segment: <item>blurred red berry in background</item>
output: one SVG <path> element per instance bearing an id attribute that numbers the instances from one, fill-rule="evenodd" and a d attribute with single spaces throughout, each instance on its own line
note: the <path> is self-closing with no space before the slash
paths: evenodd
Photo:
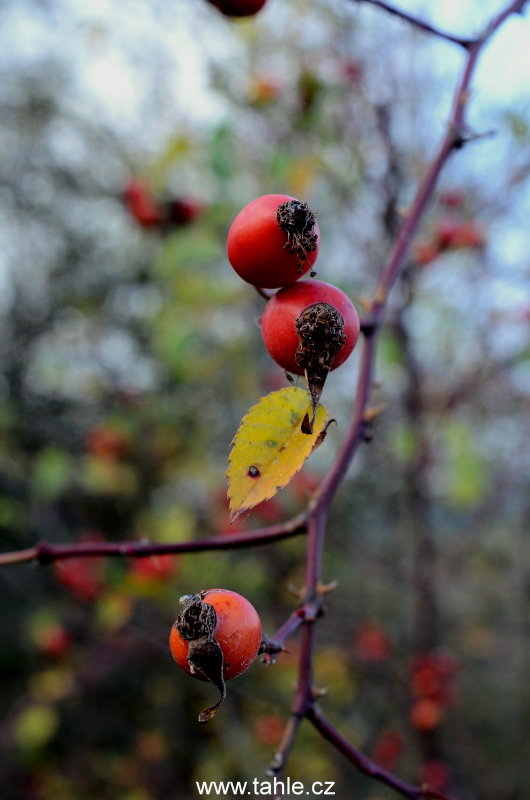
<path id="1" fill-rule="evenodd" d="M 156 227 L 162 224 L 163 218 L 162 210 L 156 202 L 146 181 L 141 176 L 134 176 L 125 187 L 123 193 L 127 208 L 129 212 L 139 225 L 143 227 Z"/>
<path id="2" fill-rule="evenodd" d="M 177 555 L 169 554 L 160 554 L 147 557 L 137 558 L 133 558 L 129 573 L 135 582 L 144 585 L 150 585 L 155 583 L 162 582 L 173 577 L 177 574 L 179 566 L 179 560 Z"/>
<path id="3" fill-rule="evenodd" d="M 104 587 L 103 575 L 104 561 L 103 557 L 74 557 L 54 562 L 54 571 L 57 581 L 68 590 L 78 600 L 84 603 L 92 601 L 99 595 Z M 98 542 L 103 541 L 102 535 L 97 531 L 89 531 L 81 537 L 80 542 Z"/>
<path id="4" fill-rule="evenodd" d="M 356 654 L 362 660 L 374 662 L 380 662 L 389 658 L 393 651 L 393 643 L 380 624 L 375 620 L 366 620 L 359 625 L 355 635 L 354 646 Z"/>
<path id="5" fill-rule="evenodd" d="M 254 724 L 254 732 L 257 739 L 264 744 L 271 746 L 276 746 L 279 742 L 283 733 L 286 723 L 280 716 L 273 714 L 267 714 L 258 717 Z"/>
<path id="6" fill-rule="evenodd" d="M 425 732 L 434 730 L 440 723 L 443 716 L 443 708 L 437 701 L 429 698 L 420 698 L 414 702 L 410 710 L 409 717 L 412 726 L 421 731 Z"/>
<path id="7" fill-rule="evenodd" d="M 414 244 L 412 251 L 412 258 L 415 263 L 421 265 L 426 265 L 434 261 L 439 253 L 439 249 L 431 241 L 421 240 Z"/>
<path id="8" fill-rule="evenodd" d="M 132 441 L 130 435 L 124 431 L 117 430 L 107 425 L 96 425 L 87 432 L 85 439 L 85 444 L 89 453 L 100 458 L 107 460 L 118 460 L 127 456 L 130 452 L 132 448 Z"/>
<path id="9" fill-rule="evenodd" d="M 452 235 L 451 246 L 456 249 L 468 247 L 471 248 L 480 248 L 484 246 L 486 241 L 485 233 L 482 227 L 474 221 L 469 220 L 456 225 Z"/>
<path id="10" fill-rule="evenodd" d="M 453 208 L 457 208 L 463 205 L 465 197 L 461 191 L 457 189 L 453 189 L 444 192 L 440 197 L 440 202 L 448 207 Z"/>
<path id="11" fill-rule="evenodd" d="M 432 788 L 438 791 L 445 790 L 451 779 L 450 771 L 446 764 L 438 760 L 429 760 L 424 766 L 420 774 L 419 779 L 420 785 L 427 784 Z"/>
<path id="12" fill-rule="evenodd" d="M 259 107 L 268 105 L 272 103 L 277 99 L 281 92 L 280 84 L 274 78 L 268 77 L 256 77 L 252 82 L 249 93 L 249 99 L 252 104 Z"/>
<path id="13" fill-rule="evenodd" d="M 386 729 L 381 732 L 374 746 L 371 757 L 380 766 L 385 769 L 392 771 L 395 769 L 399 758 L 404 749 L 405 745 L 404 738 L 398 731 L 391 729 Z"/>
<path id="14" fill-rule="evenodd" d="M 411 674 L 410 681 L 412 694 L 417 697 L 426 697 L 434 699 L 443 707 L 449 707 L 457 703 L 457 692 L 454 681 L 459 669 L 459 663 L 454 657 L 448 654 L 434 653 L 426 653 L 415 656 L 411 663 L 410 670 Z"/>
<path id="15" fill-rule="evenodd" d="M 358 61 L 354 60 L 347 60 L 342 66 L 342 73 L 345 79 L 349 82 L 354 84 L 359 82 L 363 75 L 363 68 L 362 64 Z"/>
<path id="16" fill-rule="evenodd" d="M 35 635 L 35 639 L 37 647 L 44 655 L 52 659 L 56 660 L 62 657 L 70 649 L 72 641 L 69 633 L 63 626 L 58 623 L 51 623 L 41 628 Z"/>
<path id="17" fill-rule="evenodd" d="M 184 197 L 175 197 L 165 202 L 157 202 L 146 180 L 140 176 L 134 176 L 124 188 L 123 195 L 129 213 L 141 227 L 150 228 L 169 229 L 186 225 L 194 221 L 203 212 L 203 206 L 196 200 Z"/>

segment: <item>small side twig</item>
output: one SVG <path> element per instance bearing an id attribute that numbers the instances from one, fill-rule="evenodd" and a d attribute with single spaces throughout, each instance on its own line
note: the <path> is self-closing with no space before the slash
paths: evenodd
<path id="1" fill-rule="evenodd" d="M 264 635 L 262 641 L 259 653 L 264 654 L 263 663 L 267 664 L 271 664 L 275 663 L 277 655 L 284 650 L 284 645 L 288 638 L 302 625 L 306 615 L 306 609 L 302 606 L 294 611 L 271 638 Z"/>
<path id="2" fill-rule="evenodd" d="M 363 2 L 380 8 L 391 14 L 400 18 L 404 21 L 423 31 L 434 35 L 438 37 L 459 45 L 467 49 L 475 40 L 455 36 L 443 31 L 415 16 L 399 9 L 389 4 L 383 0 L 355 0 L 355 2 Z"/>
<path id="3" fill-rule="evenodd" d="M 401 794 L 413 800 L 452 800 L 448 796 L 439 792 L 425 784 L 419 787 L 407 783 L 378 765 L 345 739 L 324 716 L 318 707 L 313 704 L 306 714 L 307 719 L 311 722 L 323 737 L 328 741 L 364 774 L 381 782 L 391 787 Z"/>
<path id="4" fill-rule="evenodd" d="M 46 564 L 70 558 L 102 556 L 133 557 L 146 557 L 156 555 L 199 552 L 239 548 L 264 544 L 307 533 L 306 514 L 301 514 L 288 521 L 246 533 L 223 534 L 206 539 L 199 539 L 176 543 L 148 543 L 135 541 L 121 542 L 90 542 L 66 545 L 58 545 L 44 541 L 29 549 L 0 554 L 0 566 L 9 565 L 31 561 Z"/>

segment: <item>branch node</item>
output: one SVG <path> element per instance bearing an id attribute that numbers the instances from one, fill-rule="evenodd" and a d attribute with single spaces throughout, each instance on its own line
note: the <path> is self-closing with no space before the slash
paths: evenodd
<path id="1" fill-rule="evenodd" d="M 360 320 L 360 329 L 364 336 L 368 337 L 372 335 L 376 332 L 377 328 L 377 322 L 374 316 L 368 316 Z"/>
<path id="2" fill-rule="evenodd" d="M 324 611 L 320 601 L 316 603 L 308 603 L 304 605 L 304 621 L 309 622 L 315 622 L 319 617 L 323 616 Z"/>
<path id="3" fill-rule="evenodd" d="M 276 752 L 272 757 L 269 767 L 266 771 L 266 775 L 269 777 L 273 777 L 283 768 L 285 761 L 284 754 L 281 752 Z"/>
<path id="4" fill-rule="evenodd" d="M 37 544 L 37 560 L 40 565 L 47 565 L 53 563 L 55 559 L 52 549 L 52 546 L 48 542 L 42 541 Z"/>
<path id="5" fill-rule="evenodd" d="M 368 422 L 364 420 L 361 420 L 360 427 L 360 436 L 363 441 L 369 444 L 373 439 L 374 434 L 373 430 L 373 426 L 372 422 Z"/>

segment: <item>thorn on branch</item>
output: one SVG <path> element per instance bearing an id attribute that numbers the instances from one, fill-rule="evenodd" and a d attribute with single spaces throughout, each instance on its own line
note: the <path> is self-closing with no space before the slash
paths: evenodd
<path id="1" fill-rule="evenodd" d="M 323 596 L 333 591 L 338 585 L 338 580 L 334 580 L 327 584 L 319 582 L 317 584 L 316 590 L 319 596 Z"/>
<path id="2" fill-rule="evenodd" d="M 453 150 L 459 150 L 467 144 L 471 142 L 488 138 L 497 135 L 497 131 L 495 129 L 491 129 L 482 133 L 477 133 L 470 131 L 463 132 L 459 131 L 455 131 L 453 145 Z"/>
<path id="3" fill-rule="evenodd" d="M 374 406 L 365 410 L 363 417 L 363 422 L 370 424 L 374 422 L 377 417 L 381 414 L 384 409 L 384 405 L 377 405 L 379 406 Z"/>
<path id="4" fill-rule="evenodd" d="M 304 597 L 305 593 L 305 589 L 303 586 L 301 589 L 297 589 L 290 581 L 287 585 L 287 588 L 290 593 L 298 599 L 300 600 Z"/>

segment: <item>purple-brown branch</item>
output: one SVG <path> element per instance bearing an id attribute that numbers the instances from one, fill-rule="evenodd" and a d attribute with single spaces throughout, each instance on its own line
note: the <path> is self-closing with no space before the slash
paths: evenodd
<path id="1" fill-rule="evenodd" d="M 471 44 L 463 73 L 456 91 L 446 133 L 423 179 L 399 232 L 376 290 L 374 298 L 364 324 L 364 344 L 353 416 L 343 444 L 331 469 L 310 505 L 309 527 L 311 532 L 311 519 L 324 520 L 332 500 L 348 468 L 365 431 L 365 412 L 370 395 L 377 333 L 383 322 L 389 292 L 397 280 L 404 265 L 412 240 L 430 200 L 442 169 L 453 151 L 460 148 L 466 141 L 466 136 L 464 116 L 469 97 L 471 79 L 481 50 L 490 37 L 510 14 L 521 11 L 528 0 L 513 0 L 507 8 L 491 21 L 484 36 Z M 316 536 L 323 536 L 322 526 L 313 525 L 313 530 L 320 529 Z M 316 547 L 315 552 L 319 553 L 322 548 Z"/>
<path id="2" fill-rule="evenodd" d="M 90 542 L 68 545 L 58 545 L 44 541 L 29 549 L 0 554 L 0 566 L 31 561 L 36 561 L 45 564 L 74 557 L 115 556 L 124 557 L 143 557 L 167 554 L 187 553 L 231 549 L 264 544 L 307 533 L 306 514 L 301 514 L 288 521 L 246 533 L 223 534 L 205 539 L 192 540 L 178 543 L 158 543 L 131 541 L 127 542 Z"/>
<path id="3" fill-rule="evenodd" d="M 323 737 L 328 741 L 364 774 L 381 782 L 391 787 L 403 795 L 414 800 L 421 800 L 428 798 L 435 800 L 451 800 L 448 797 L 425 784 L 419 787 L 406 783 L 390 772 L 381 767 L 365 755 L 345 739 L 325 717 L 317 707 L 313 706 L 306 714 L 307 719 L 311 722 Z"/>

